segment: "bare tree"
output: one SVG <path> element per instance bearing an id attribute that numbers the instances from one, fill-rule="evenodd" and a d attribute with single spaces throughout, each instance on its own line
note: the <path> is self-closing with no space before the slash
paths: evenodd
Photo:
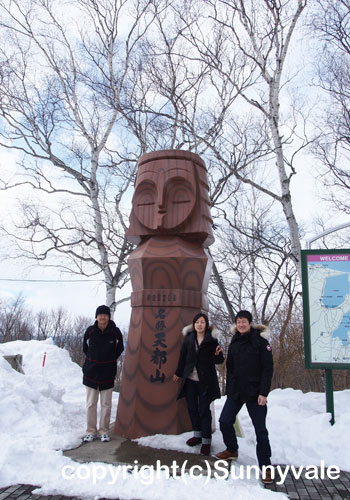
<path id="1" fill-rule="evenodd" d="M 237 200 L 227 203 L 227 211 L 221 220 L 217 220 L 217 229 L 215 233 L 218 243 L 215 255 L 216 264 L 225 282 L 225 288 L 235 311 L 244 308 L 249 308 L 252 312 L 255 320 L 268 324 L 272 321 L 278 310 L 288 302 L 292 308 L 299 293 L 299 279 L 294 265 L 287 257 L 290 243 L 285 227 L 278 221 L 278 214 L 270 200 L 251 188 L 244 187 L 240 189 Z M 220 308 L 220 297 L 211 289 L 211 296 L 216 304 L 216 308 Z"/>
<path id="2" fill-rule="evenodd" d="M 252 66 L 248 58 L 236 47 L 235 54 L 230 63 L 230 82 L 226 73 L 213 69 L 213 61 L 202 52 L 194 33 L 206 39 L 208 25 L 207 20 L 202 32 L 200 26 L 203 21 L 202 6 L 206 11 L 206 5 L 200 2 L 178 2 L 173 4 L 166 2 L 166 9 L 156 12 L 155 23 L 158 37 L 148 36 L 143 46 L 142 62 L 145 72 L 141 74 L 135 70 L 134 86 L 129 96 L 130 108 L 128 115 L 129 122 L 141 142 L 147 139 L 156 146 L 179 148 L 185 147 L 202 155 L 207 162 L 210 184 L 210 197 L 215 223 L 217 218 L 229 212 L 227 201 L 236 195 L 240 180 L 235 180 L 235 175 L 245 169 L 253 168 L 253 163 L 268 157 L 269 153 L 265 130 L 250 116 L 242 120 L 232 116 L 231 109 L 238 99 L 242 100 L 240 94 L 252 84 L 251 78 Z M 213 270 L 217 285 L 232 322 L 234 317 L 233 308 L 226 290 L 225 278 L 214 261 Z M 210 46 L 213 53 L 219 57 L 224 34 L 220 28 L 214 31 L 214 40 L 210 39 Z M 140 94 L 143 98 L 143 110 L 137 107 Z M 215 261 L 217 254 L 214 249 L 212 253 Z M 169 18 L 169 12 L 174 14 Z"/>
<path id="3" fill-rule="evenodd" d="M 187 57 L 191 48 L 181 34 L 187 22 L 193 22 L 194 17 L 185 21 L 179 15 L 174 26 L 169 20 L 169 13 L 176 14 L 171 2 L 133 1 L 105 1 L 98 4 L 91 0 L 77 1 L 74 5 L 81 18 L 73 34 L 64 23 L 58 3 L 41 0 L 29 0 L 24 6 L 16 0 L 1 2 L 3 39 L 0 109 L 6 127 L 2 131 L 2 146 L 14 149 L 24 156 L 21 162 L 25 178 L 11 182 L 2 182 L 3 189 L 25 185 L 58 198 L 56 204 L 50 208 L 33 201 L 22 204 L 23 217 L 12 231 L 7 226 L 2 229 L 20 246 L 20 255 L 47 265 L 59 265 L 63 271 L 88 276 L 103 275 L 106 286 L 107 303 L 114 309 L 116 288 L 123 286 L 127 277 L 125 261 L 131 248 L 125 237 L 126 226 L 123 199 L 127 196 L 138 156 L 146 150 L 164 148 L 185 148 L 203 154 L 221 132 L 230 105 L 237 96 L 237 89 L 226 90 L 224 78 L 218 74 L 213 80 L 206 61 L 195 61 Z M 209 161 L 213 206 L 223 201 L 228 179 L 233 175 L 214 158 Z M 126 21 L 127 29 L 120 34 L 120 24 Z M 187 11 L 184 2 L 181 12 Z M 57 253 L 63 258 L 57 262 Z"/>
<path id="4" fill-rule="evenodd" d="M 303 369 L 303 343 L 299 341 L 303 334 L 303 329 L 294 330 L 295 318 L 300 316 L 300 281 L 294 264 L 288 257 L 289 238 L 285 226 L 279 220 L 273 202 L 251 187 L 243 186 L 237 194 L 237 205 L 228 204 L 227 211 L 231 216 L 216 222 L 217 228 L 215 232 L 217 243 L 215 256 L 217 267 L 225 284 L 225 290 L 234 311 L 249 309 L 253 312 L 254 323 L 262 323 L 270 326 L 276 365 L 275 378 L 275 386 L 284 387 L 288 383 L 295 387 L 302 382 L 290 381 L 291 366 Z M 223 301 L 213 280 L 210 289 L 210 308 L 212 321 L 220 326 L 221 334 L 220 343 L 226 352 L 232 337 L 231 329 L 232 321 L 222 306 Z M 295 330 L 297 334 L 299 351 L 297 360 L 290 356 L 296 356 L 297 346 L 293 350 L 290 344 L 289 334 Z"/>
<path id="5" fill-rule="evenodd" d="M 282 209 L 289 232 L 291 244 L 290 254 L 301 276 L 299 227 L 293 211 L 290 185 L 292 177 L 296 174 L 295 159 L 298 152 L 308 144 L 307 136 L 298 133 L 297 107 L 286 116 L 281 112 L 281 94 L 291 78 L 286 68 L 293 35 L 306 4 L 306 0 L 288 0 L 283 2 L 266 0 L 219 0 L 206 2 L 207 30 L 203 31 L 199 25 L 189 25 L 183 35 L 198 50 L 198 58 L 207 62 L 213 75 L 218 75 L 225 83 L 226 93 L 228 88 L 234 89 L 237 94 L 234 102 L 230 106 L 231 118 L 225 122 L 224 133 L 219 135 L 214 144 L 207 144 L 214 156 L 225 168 L 227 173 L 232 173 L 240 182 L 249 184 L 278 202 Z M 258 167 L 266 169 L 267 183 L 257 184 L 252 175 Z M 270 181 L 276 178 L 275 172 L 278 177 L 278 183 Z"/>
<path id="6" fill-rule="evenodd" d="M 8 46 L 2 53 L 2 87 L 0 95 L 0 111 L 7 126 L 3 131 L 2 147 L 14 148 L 24 156 L 21 165 L 26 176 L 22 180 L 2 183 L 3 189 L 25 185 L 58 198 L 57 204 L 50 208 L 31 202 L 22 204 L 23 217 L 13 232 L 7 226 L 2 229 L 20 246 L 20 255 L 41 263 L 57 266 L 57 259 L 50 262 L 50 257 L 58 254 L 63 258 L 59 263 L 61 270 L 87 276 L 103 274 L 106 285 L 107 303 L 114 309 L 116 288 L 123 286 L 127 278 L 125 260 L 131 248 L 125 237 L 126 226 L 123 199 L 127 196 L 137 157 L 146 150 L 164 148 L 184 148 L 204 154 L 222 132 L 228 110 L 238 94 L 235 88 L 226 88 L 224 76 L 217 74 L 213 79 L 208 62 L 188 57 L 192 47 L 181 35 L 186 25 L 195 21 L 199 15 L 192 11 L 190 18 L 184 2 L 174 25 L 169 20 L 169 13 L 178 14 L 171 2 L 131 1 L 105 1 L 98 4 L 91 0 L 77 1 L 74 6 L 83 17 L 73 36 L 61 19 L 58 3 L 41 0 L 30 0 L 24 8 L 19 1 L 0 3 L 4 21 L 0 25 L 6 40 L 11 40 L 12 53 Z M 213 206 L 224 202 L 228 195 L 225 190 L 232 173 L 213 156 L 209 162 Z M 123 9 L 134 18 L 126 23 L 129 29 L 120 34 L 120 23 L 126 19 Z M 247 156 L 251 153 L 242 147 L 239 154 Z M 37 70 L 38 77 L 33 79 L 33 68 Z"/>
<path id="7" fill-rule="evenodd" d="M 322 104 L 323 109 L 319 120 L 320 136 L 313 149 L 314 153 L 320 159 L 324 174 L 322 179 L 328 190 L 327 198 L 337 210 L 350 215 L 350 205 L 348 201 L 348 195 L 350 187 L 350 173 L 348 167 L 350 156 L 350 116 L 349 112 L 350 84 L 350 6 L 348 1 L 340 0 L 328 0 L 322 1 L 316 0 L 310 23 L 317 40 L 317 58 L 315 58 L 315 66 L 317 73 L 317 84 L 324 92 L 324 98 Z"/>
<path id="8" fill-rule="evenodd" d="M 8 342 L 16 340 L 28 340 L 32 338 L 33 334 L 32 321 L 32 317 L 25 307 L 25 301 L 22 295 L 20 294 L 12 300 L 0 300 L 0 342 Z"/>
<path id="9" fill-rule="evenodd" d="M 44 0 L 0 0 L 2 16 L 3 48 L 1 55 L 0 113 L 6 126 L 2 131 L 2 146 L 18 150 L 25 177 L 13 182 L 3 182 L 3 188 L 27 185 L 58 198 L 57 205 L 45 209 L 35 203 L 23 203 L 23 217 L 14 232 L 6 228 L 20 246 L 22 255 L 50 265 L 56 265 L 49 256 L 62 255 L 61 269 L 87 276 L 103 275 L 107 291 L 107 302 L 114 310 L 116 289 L 123 286 L 127 277 L 125 259 L 131 249 L 125 237 L 126 221 L 125 205 L 138 156 L 148 150 L 163 148 L 184 148 L 199 153 L 206 160 L 210 181 L 212 210 L 216 225 L 221 217 L 245 238 L 250 252 L 240 254 L 241 248 L 231 246 L 241 263 L 242 279 L 252 269 L 251 279 L 264 282 L 258 267 L 264 258 L 264 269 L 279 273 L 286 269 L 286 259 L 291 256 L 299 266 L 299 229 L 292 209 L 290 183 L 295 172 L 295 156 L 307 141 L 305 137 L 298 137 L 295 116 L 289 115 L 285 121 L 280 110 L 281 91 L 289 82 L 284 73 L 292 37 L 305 5 L 302 0 L 270 1 L 266 0 L 232 1 L 106 0 L 97 3 L 93 0 L 75 0 L 73 18 L 79 19 L 74 29 L 66 24 L 59 2 Z M 271 205 L 282 207 L 289 234 L 290 245 L 286 240 L 284 229 L 277 225 L 268 237 L 256 238 L 256 227 L 253 220 L 243 230 L 233 209 L 242 214 L 247 206 L 236 208 L 228 200 L 242 201 L 237 195 L 240 185 L 250 186 L 272 199 Z M 229 273 L 238 263 L 226 269 L 224 256 L 213 250 L 217 278 L 222 294 L 227 290 L 225 302 L 232 321 L 233 307 L 249 299 L 256 313 L 268 321 L 272 317 L 266 305 L 271 299 L 270 278 L 264 276 L 265 303 L 262 297 L 263 292 L 253 287 L 254 293 L 241 288 L 238 296 L 231 294 Z M 258 181 L 257 171 L 265 172 Z"/>
<path id="10" fill-rule="evenodd" d="M 280 309 L 271 324 L 271 328 L 273 335 L 271 341 L 274 358 L 274 373 L 272 383 L 272 387 L 284 388 L 289 387 L 300 389 L 305 392 L 311 391 L 322 392 L 324 388 L 323 374 L 321 370 L 309 370 L 305 369 L 304 337 L 303 324 L 303 316 L 301 302 L 301 300 L 295 305 L 291 319 L 286 325 L 285 318 L 288 314 L 288 311 L 284 311 L 283 308 Z"/>
<path id="11" fill-rule="evenodd" d="M 129 84 L 128 72 L 130 61 L 152 19 L 151 1 L 105 0 L 98 3 L 92 0 L 77 0 L 68 4 L 73 17 L 67 20 L 64 3 L 44 0 L 2 0 L 0 4 L 1 68 L 0 103 L 2 147 L 15 149 L 21 157 L 22 179 L 2 183 L 2 189 L 26 185 L 56 197 L 55 208 L 48 213 L 34 204 L 24 205 L 24 220 L 12 234 L 19 243 L 24 255 L 44 264 L 52 254 L 57 266 L 57 253 L 61 258 L 62 270 L 90 276 L 102 273 L 106 286 L 106 300 L 114 312 L 116 288 L 124 285 L 126 277 L 125 259 L 131 249 L 125 237 L 126 222 L 122 202 L 132 179 L 139 150 L 129 151 L 125 141 L 121 110 L 123 97 Z"/>

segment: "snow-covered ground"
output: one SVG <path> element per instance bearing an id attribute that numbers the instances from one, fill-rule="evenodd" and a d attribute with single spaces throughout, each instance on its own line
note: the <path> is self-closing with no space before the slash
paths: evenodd
<path id="1" fill-rule="evenodd" d="M 81 441 L 85 426 L 85 394 L 80 367 L 73 363 L 66 351 L 57 347 L 50 341 L 36 341 L 0 343 L 0 487 L 21 483 L 40 485 L 40 494 L 54 494 L 75 495 L 90 499 L 104 497 L 111 498 L 153 500 L 161 499 L 174 500 L 191 499 L 200 495 L 202 500 L 218 497 L 244 500 L 285 499 L 285 495 L 265 490 L 253 473 L 249 480 L 244 472 L 240 479 L 230 476 L 227 480 L 220 477 L 210 479 L 204 475 L 199 478 L 178 475 L 177 479 L 168 476 L 165 470 L 159 473 L 149 470 L 135 468 L 130 474 L 113 466 L 100 463 L 79 464 L 62 455 L 62 450 L 77 446 Z M 306 394 L 292 389 L 275 389 L 269 396 L 268 426 L 273 454 L 272 462 L 276 464 L 288 464 L 313 470 L 311 466 L 337 467 L 350 472 L 350 390 L 335 393 L 336 422 L 334 426 L 329 425 L 330 414 L 325 413 L 325 394 L 311 393 Z M 238 477 L 240 464 L 246 472 L 247 466 L 256 464 L 254 432 L 247 412 L 244 407 L 238 416 L 245 436 L 239 439 L 239 461 L 235 466 Z M 139 443 L 156 448 L 191 451 L 184 443 L 191 433 L 178 436 L 152 436 L 139 439 Z M 15 372 L 2 356 L 8 354 L 23 354 L 25 375 Z M 218 429 L 213 436 L 212 449 L 214 453 L 224 450 L 221 434 Z M 215 413 L 218 420 L 225 398 L 215 402 Z M 115 416 L 118 394 L 114 394 L 113 414 Z M 41 362 L 46 351 L 46 360 L 44 369 Z"/>

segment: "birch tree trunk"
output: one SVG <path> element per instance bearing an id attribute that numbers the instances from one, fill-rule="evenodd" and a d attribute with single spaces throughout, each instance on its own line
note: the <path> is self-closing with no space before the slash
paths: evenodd
<path id="1" fill-rule="evenodd" d="M 250 185 L 280 203 L 288 227 L 291 245 L 290 256 L 293 260 L 301 277 L 299 228 L 293 209 L 290 182 L 296 171 L 294 164 L 295 155 L 309 143 L 305 136 L 301 141 L 291 132 L 287 138 L 281 123 L 280 98 L 282 87 L 287 85 L 288 81 L 287 75 L 282 81 L 292 38 L 299 20 L 306 5 L 306 0 L 287 0 L 282 3 L 277 0 L 215 0 L 207 2 L 211 9 L 206 13 L 213 23 L 211 32 L 215 40 L 220 39 L 221 45 L 213 48 L 214 42 L 200 37 L 193 27 L 187 37 L 210 66 L 213 75 L 217 74 L 226 79 L 226 88 L 234 88 L 251 110 L 257 110 L 261 118 L 260 125 L 248 127 L 242 134 L 242 144 L 253 144 L 252 150 L 243 162 L 241 156 L 233 151 L 227 152 L 229 141 L 228 139 L 223 150 L 222 143 L 208 144 L 218 160 L 226 166 L 227 171 L 232 172 L 239 181 Z M 271 164 L 274 160 L 278 177 L 278 187 L 271 187 L 265 182 L 258 184 L 253 177 L 254 166 L 263 160 Z M 240 69 L 240 79 L 236 79 L 239 71 L 231 72 L 235 65 Z M 232 148 L 240 148 L 239 142 L 232 140 Z M 236 100 L 232 103 L 230 111 L 234 113 Z M 247 109 L 241 104 L 241 114 Z M 293 149 L 289 143 L 296 143 Z M 238 107 L 235 114 L 239 116 Z"/>
<path id="2" fill-rule="evenodd" d="M 296 173 L 291 160 L 289 164 L 290 173 L 287 173 L 287 165 L 280 123 L 280 102 L 281 82 L 283 71 L 293 35 L 298 21 L 306 5 L 306 0 L 292 0 L 282 3 L 278 0 L 251 1 L 241 0 L 233 0 L 231 9 L 236 13 L 247 36 L 249 42 L 246 46 L 241 41 L 238 29 L 231 26 L 241 50 L 248 54 L 255 67 L 255 71 L 266 83 L 268 99 L 251 97 L 248 92 L 242 92 L 243 96 L 248 103 L 259 110 L 268 120 L 279 179 L 280 193 L 277 197 L 281 204 L 289 230 L 291 245 L 291 256 L 294 261 L 301 280 L 301 248 L 298 224 L 293 210 L 290 183 L 292 176 Z M 259 5 L 261 17 L 256 15 Z M 219 2 L 228 5 L 228 1 Z"/>
<path id="3" fill-rule="evenodd" d="M 121 132 L 123 112 L 121 101 L 130 83 L 129 65 L 153 18 L 150 0 L 129 1 L 85 0 L 74 3 L 71 13 L 76 26 L 69 25 L 59 2 L 29 1 L 24 4 L 19 0 L 4 0 L 0 6 L 1 65 L 0 110 L 2 125 L 0 132 L 0 145 L 23 155 L 21 174 L 11 181 L 5 181 L 3 172 L 0 188 L 5 189 L 29 186 L 55 198 L 54 207 L 38 205 L 37 201 L 23 205 L 23 221 L 16 221 L 16 231 L 2 227 L 6 234 L 16 240 L 19 249 L 17 254 L 43 265 L 56 267 L 62 271 L 88 277 L 101 275 L 106 287 L 106 302 L 113 314 L 117 305 L 116 290 L 124 285 L 128 277 L 125 259 L 133 247 L 125 239 L 127 217 L 122 208 L 123 200 L 132 181 L 138 156 L 137 146 L 130 155 L 128 146 L 116 137 L 116 127 Z"/>

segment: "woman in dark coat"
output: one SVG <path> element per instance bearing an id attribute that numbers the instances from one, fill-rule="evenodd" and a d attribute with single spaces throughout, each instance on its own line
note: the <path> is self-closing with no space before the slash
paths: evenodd
<path id="1" fill-rule="evenodd" d="M 208 317 L 202 313 L 198 313 L 193 319 L 192 325 L 189 325 L 183 329 L 184 341 L 181 348 L 178 365 L 172 380 L 177 382 L 181 379 L 178 398 L 186 397 L 188 410 L 194 432 L 194 436 L 187 441 L 188 446 L 194 446 L 201 443 L 201 453 L 209 456 L 211 445 L 211 418 L 210 403 L 221 396 L 215 366 L 224 362 L 224 358 L 222 350 L 218 343 L 216 327 L 209 327 Z"/>

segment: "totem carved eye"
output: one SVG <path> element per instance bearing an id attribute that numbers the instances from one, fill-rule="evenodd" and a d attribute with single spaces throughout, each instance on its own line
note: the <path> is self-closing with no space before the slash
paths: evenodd
<path id="1" fill-rule="evenodd" d="M 133 202 L 134 210 L 136 216 L 143 225 L 150 228 L 154 228 L 155 220 L 157 192 L 157 189 L 155 185 L 152 181 L 147 180 L 139 184 L 135 192 Z"/>
<path id="2" fill-rule="evenodd" d="M 193 210 L 195 202 L 195 192 L 191 185 L 186 179 L 179 177 L 173 178 L 167 184 L 165 202 L 166 214 L 164 220 L 164 227 L 169 228 L 174 228 L 187 220 Z"/>

